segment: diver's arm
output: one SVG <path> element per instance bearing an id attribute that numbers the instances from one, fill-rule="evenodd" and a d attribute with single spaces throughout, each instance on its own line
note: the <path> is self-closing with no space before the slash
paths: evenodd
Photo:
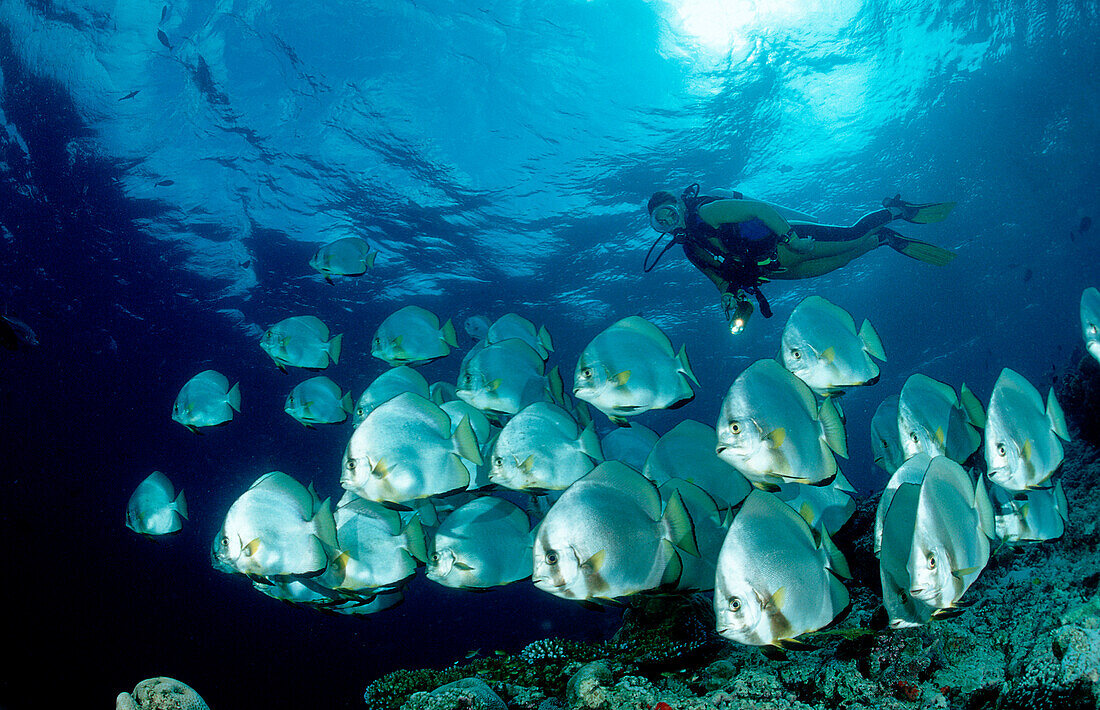
<path id="1" fill-rule="evenodd" d="M 791 225 L 769 204 L 755 200 L 722 199 L 702 205 L 698 211 L 699 216 L 709 225 L 716 228 L 723 224 L 745 222 L 755 218 L 760 220 L 773 232 L 781 237 L 790 231 Z"/>

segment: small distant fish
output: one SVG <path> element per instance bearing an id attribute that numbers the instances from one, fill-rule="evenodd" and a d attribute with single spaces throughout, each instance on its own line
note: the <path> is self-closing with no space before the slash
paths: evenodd
<path id="1" fill-rule="evenodd" d="M 485 315 L 475 315 L 466 319 L 464 323 L 464 330 L 474 341 L 480 341 L 484 339 L 492 323 Z"/>
<path id="2" fill-rule="evenodd" d="M 718 455 L 730 463 L 758 487 L 772 490 L 777 483 L 790 482 L 827 485 L 838 471 L 834 453 L 847 458 L 846 433 L 834 400 L 830 397 L 819 407 L 809 387 L 774 360 L 766 359 L 753 363 L 735 379 L 724 399 L 716 427 Z"/>
<path id="3" fill-rule="evenodd" d="M 242 574 L 265 581 L 283 581 L 296 576 L 315 576 L 323 573 L 329 565 L 330 554 L 336 547 L 336 528 L 328 499 L 321 501 L 312 486 L 308 488 L 284 473 L 276 471 L 261 476 L 230 506 L 220 530 L 214 539 L 211 551 L 213 564 L 218 570 Z"/>
<path id="4" fill-rule="evenodd" d="M 463 505 L 447 516 L 435 534 L 430 545 L 426 574 L 429 579 L 447 587 L 473 589 L 485 589 L 511 583 L 531 576 L 532 537 L 528 517 L 518 506 L 504 499 L 484 496 Z"/>
<path id="5" fill-rule="evenodd" d="M 573 392 L 576 397 L 593 405 L 620 426 L 626 424 L 625 417 L 634 416 L 653 409 L 675 409 L 694 399 L 695 394 L 690 383 L 698 384 L 687 358 L 685 345 L 678 352 L 674 351 L 670 339 L 657 326 L 638 316 L 630 316 L 616 322 L 594 337 L 582 351 L 575 370 Z"/>
<path id="6" fill-rule="evenodd" d="M 169 179 L 165 179 L 157 182 L 155 184 L 156 187 L 166 187 L 171 186 L 175 184 L 174 180 Z"/>
<path id="7" fill-rule="evenodd" d="M 28 350 L 37 346 L 39 342 L 35 333 L 27 324 L 16 318 L 0 314 L 0 347 L 13 351 Z"/>
<path id="8" fill-rule="evenodd" d="M 780 349 L 780 359 L 785 368 L 801 379 L 818 394 L 824 396 L 843 393 L 846 388 L 874 384 L 879 380 L 879 368 L 874 359 L 885 361 L 886 357 L 879 336 L 869 321 L 864 320 L 857 333 L 854 320 L 848 312 L 820 296 L 810 296 L 801 301 L 791 314 L 783 330 Z"/>
<path id="9" fill-rule="evenodd" d="M 486 332 L 484 339 L 485 345 L 493 345 L 513 338 L 517 338 L 534 349 L 544 361 L 549 357 L 549 353 L 553 351 L 552 337 L 544 327 L 536 328 L 532 322 L 514 313 L 507 313 L 492 323 Z"/>
<path id="10" fill-rule="evenodd" d="M 1055 396 L 1053 389 L 1049 390 L 1045 406 L 1042 397 L 1033 385 L 1020 374 L 1005 367 L 995 383 L 988 408 L 985 435 L 985 454 L 989 479 L 1000 487 L 1017 491 L 1049 486 L 1048 481 L 1063 460 L 1064 452 L 1060 439 L 1068 441 L 1069 435 L 1062 409 Z"/>
<path id="11" fill-rule="evenodd" d="M 802 517 L 772 494 L 753 489 L 733 518 L 718 558 L 714 598 L 718 634 L 746 645 L 793 645 L 797 636 L 820 629 L 832 621 L 848 605 L 849 595 L 840 578 L 850 576 L 845 559 L 826 533 L 816 535 Z"/>
<path id="12" fill-rule="evenodd" d="M 1094 287 L 1087 287 L 1082 294 L 1080 304 L 1080 319 L 1086 350 L 1100 363 L 1100 292 Z"/>
<path id="13" fill-rule="evenodd" d="M 310 260 L 309 265 L 324 276 L 327 283 L 332 284 L 332 276 L 336 275 L 349 276 L 361 276 L 374 266 L 377 252 L 372 252 L 368 243 L 359 237 L 346 237 L 324 245 L 317 250 Z"/>
<path id="14" fill-rule="evenodd" d="M 365 499 L 396 504 L 467 488 L 470 481 L 469 472 L 461 460 L 466 459 L 480 465 L 482 461 L 474 432 L 468 420 L 461 421 L 453 433 L 450 417 L 434 403 L 414 393 L 403 393 L 378 406 L 357 426 L 348 443 L 343 459 L 341 486 Z"/>
<path id="15" fill-rule="evenodd" d="M 311 428 L 316 424 L 336 424 L 344 422 L 354 407 L 350 392 L 342 393 L 339 386 L 326 376 L 317 376 L 309 379 L 297 385 L 288 396 L 285 402 L 284 411 L 305 426 Z"/>
<path id="16" fill-rule="evenodd" d="M 564 491 L 540 523 L 535 536 L 533 582 L 539 589 L 567 599 L 609 599 L 633 594 L 676 582 L 682 569 L 678 549 L 697 555 L 691 521 L 678 495 L 663 507 L 659 491 L 653 483 L 621 462 L 609 461 L 602 464 Z"/>
<path id="17" fill-rule="evenodd" d="M 228 379 L 222 374 L 213 370 L 206 370 L 194 376 L 181 388 L 173 406 L 172 419 L 198 434 L 198 428 L 216 426 L 232 420 L 235 411 L 240 413 L 241 399 L 239 383 L 230 387 Z"/>
<path id="18" fill-rule="evenodd" d="M 372 340 L 371 355 L 393 366 L 403 365 L 416 366 L 425 364 L 446 356 L 458 345 L 453 325 L 449 319 L 441 326 L 438 318 L 434 313 L 417 306 L 406 306 L 386 317 L 376 330 Z"/>
<path id="19" fill-rule="evenodd" d="M 169 8 L 167 4 L 162 7 L 162 11 L 160 21 L 162 23 L 164 22 L 167 16 Z"/>
<path id="20" fill-rule="evenodd" d="M 871 423 L 871 445 L 874 463 L 882 468 L 891 475 L 904 463 L 906 456 L 900 437 L 898 422 L 898 403 L 900 399 L 898 395 L 890 395 L 883 400 L 874 413 Z"/>
<path id="21" fill-rule="evenodd" d="M 118 101 L 122 101 L 134 98 L 138 94 L 140 90 L 133 90 L 124 96 L 118 99 Z"/>
<path id="22" fill-rule="evenodd" d="M 354 424 L 358 425 L 374 408 L 400 394 L 407 392 L 413 392 L 427 399 L 431 393 L 427 380 L 416 370 L 408 366 L 398 366 L 385 371 L 374 379 L 357 401 L 353 413 Z"/>
<path id="23" fill-rule="evenodd" d="M 176 495 L 172 484 L 165 474 L 155 470 L 139 484 L 129 499 L 126 515 L 126 527 L 142 535 L 157 536 L 178 532 L 182 527 L 182 520 L 187 519 L 187 504 L 182 490 Z"/>
<path id="24" fill-rule="evenodd" d="M 166 34 L 162 30 L 158 29 L 157 32 L 157 37 L 161 44 L 167 48 L 167 49 L 172 50 L 173 48 Z"/>
<path id="25" fill-rule="evenodd" d="M 295 316 L 276 323 L 265 332 L 261 339 L 260 345 L 275 362 L 281 371 L 286 372 L 287 366 L 318 370 L 327 368 L 329 363 L 338 364 L 342 346 L 342 334 L 331 337 L 328 327 L 319 319 L 313 316 Z"/>

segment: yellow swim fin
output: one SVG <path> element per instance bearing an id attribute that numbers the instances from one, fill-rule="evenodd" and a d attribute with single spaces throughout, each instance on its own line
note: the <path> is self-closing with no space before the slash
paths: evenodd
<path id="1" fill-rule="evenodd" d="M 900 213 L 895 215 L 911 223 L 925 224 L 939 222 L 945 219 L 956 206 L 956 202 L 927 203 L 921 204 L 904 202 L 898 195 L 893 198 L 888 198 L 882 202 L 884 207 L 896 209 Z"/>
<path id="2" fill-rule="evenodd" d="M 957 256 L 954 252 L 932 244 L 909 238 L 887 228 L 883 228 L 881 231 L 885 244 L 904 255 L 923 262 L 938 266 L 943 266 L 951 262 Z"/>

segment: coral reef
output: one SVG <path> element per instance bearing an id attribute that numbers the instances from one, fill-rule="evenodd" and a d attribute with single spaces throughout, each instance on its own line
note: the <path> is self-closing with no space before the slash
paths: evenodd
<path id="1" fill-rule="evenodd" d="M 209 710 L 208 706 L 196 691 L 180 681 L 166 677 L 155 677 L 138 682 L 132 693 L 121 692 L 116 699 L 116 710 Z"/>
<path id="2" fill-rule="evenodd" d="M 714 637 L 711 604 L 705 596 L 632 598 L 621 629 L 609 642 L 589 643 L 551 639 L 535 642 L 516 655 L 482 659 L 441 671 L 397 671 L 370 684 L 365 697 L 371 710 L 452 710 L 457 707 L 490 707 L 470 698 L 445 707 L 422 694 L 463 677 L 481 679 L 508 707 L 529 710 L 587 709 L 592 710 L 737 710 L 745 708 L 785 710 L 943 708 L 974 710 L 1071 710 L 1100 707 L 1100 506 L 1100 450 L 1081 440 L 1068 444 L 1061 475 L 1069 503 L 1069 523 L 1061 540 L 997 548 L 988 566 L 964 598 L 962 614 L 901 631 L 882 629 L 878 576 L 870 541 L 875 500 L 865 501 L 836 540 L 852 561 L 851 611 L 832 627 L 802 638 L 813 650 L 786 652 L 740 646 Z"/>

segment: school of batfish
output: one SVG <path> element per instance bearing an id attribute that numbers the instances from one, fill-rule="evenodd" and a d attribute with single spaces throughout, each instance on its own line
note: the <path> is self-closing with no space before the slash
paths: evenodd
<path id="1" fill-rule="evenodd" d="M 677 350 L 662 330 L 638 315 L 621 319 L 594 336 L 577 358 L 570 397 L 556 366 L 546 369 L 554 349 L 550 333 L 517 314 L 467 319 L 466 331 L 476 342 L 462 358 L 456 381 L 429 383 L 414 367 L 448 356 L 458 345 L 453 324 L 418 306 L 404 306 L 380 322 L 370 345 L 370 354 L 390 365 L 356 400 L 325 375 L 300 382 L 286 398 L 285 411 L 306 426 L 353 422 L 337 478 L 345 492 L 334 508 L 309 486 L 278 470 L 261 476 L 231 504 L 210 549 L 215 568 L 249 578 L 258 591 L 281 600 L 344 614 L 370 614 L 401 602 L 403 587 L 425 566 L 427 579 L 450 588 L 485 589 L 524 580 L 561 598 L 597 603 L 636 594 L 713 591 L 716 628 L 723 637 L 745 644 L 797 647 L 799 637 L 829 625 L 849 606 L 847 561 L 831 539 L 855 511 L 854 490 L 839 469 L 836 457 L 847 458 L 847 434 L 839 398 L 848 389 L 876 384 L 886 353 L 874 328 L 823 298 L 810 295 L 794 309 L 783 331 L 779 354 L 745 368 L 730 385 L 713 426 L 685 418 L 662 436 L 630 420 L 654 409 L 674 409 L 693 399 L 698 384 L 683 346 Z M 874 534 L 885 608 L 892 627 L 919 625 L 954 613 L 990 558 L 991 545 L 1045 541 L 1062 536 L 1067 510 L 1058 472 L 1069 431 L 1053 390 L 1044 398 L 1026 378 L 1006 367 L 996 382 L 986 409 L 971 391 L 915 373 L 879 406 L 870 425 L 874 462 L 892 475 L 879 499 Z M 342 342 L 315 316 L 294 316 L 272 326 L 259 342 L 278 367 L 322 370 L 339 361 Z M 240 410 L 241 392 L 224 375 L 207 369 L 182 386 L 171 417 L 192 430 L 226 423 Z M 146 536 L 179 532 L 188 507 L 164 474 L 156 471 L 138 486 L 127 506 L 126 526 Z M 310 263 L 326 278 L 361 275 L 374 264 L 367 244 L 344 239 L 321 248 Z M 1087 351 L 1100 362 L 1100 292 L 1091 287 L 1082 294 L 1080 318 Z M 590 406 L 619 426 L 600 440 Z"/>

